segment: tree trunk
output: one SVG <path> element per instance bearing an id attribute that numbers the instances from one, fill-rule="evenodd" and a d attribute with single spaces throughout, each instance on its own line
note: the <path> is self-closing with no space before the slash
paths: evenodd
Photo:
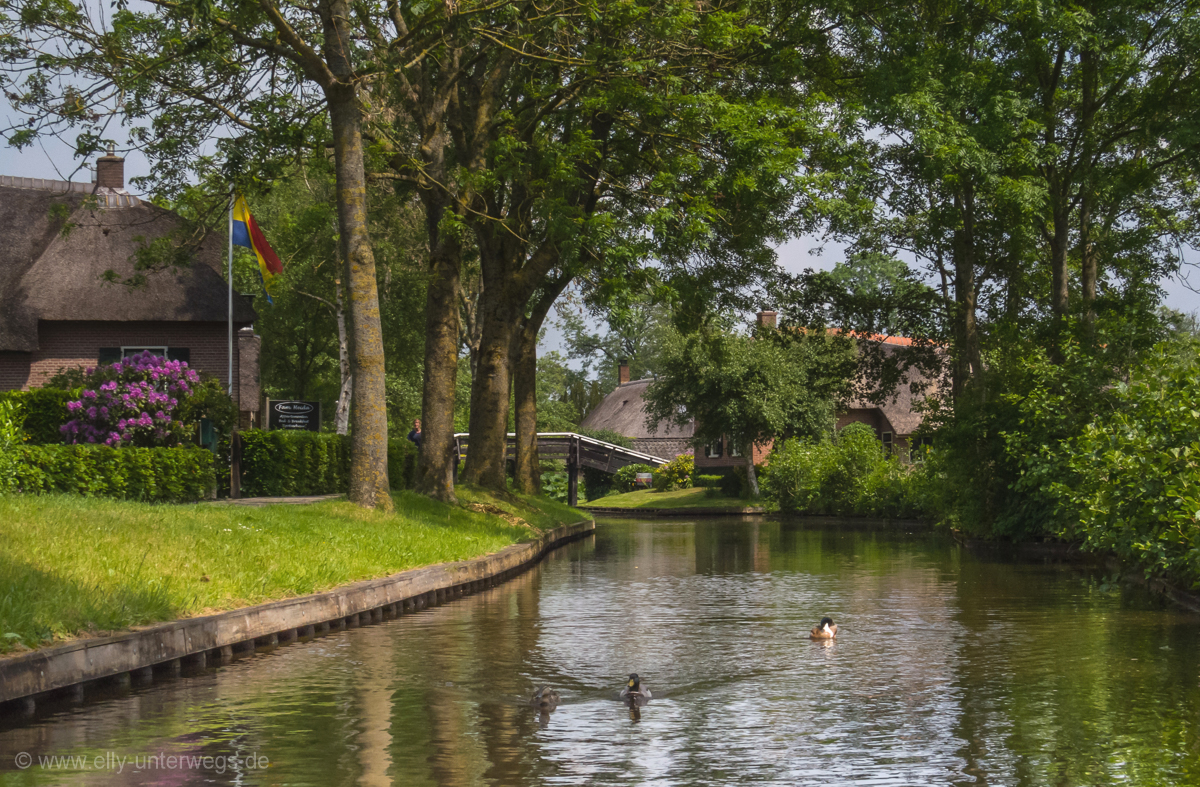
<path id="1" fill-rule="evenodd" d="M 754 445 L 752 442 L 747 451 L 747 478 L 751 499 L 757 499 L 760 494 L 754 463 Z"/>
<path id="2" fill-rule="evenodd" d="M 357 93 L 357 81 L 348 48 L 351 37 L 349 3 L 344 0 L 332 0 L 322 5 L 326 61 L 334 81 L 324 84 L 334 145 L 337 198 L 341 249 L 348 271 L 347 289 L 352 330 L 352 371 L 357 389 L 355 405 L 352 409 L 351 464 L 348 498 L 356 504 L 390 511 L 393 507 L 387 470 L 387 428 L 384 355 L 375 263 L 369 235 L 361 109 Z"/>
<path id="3" fill-rule="evenodd" d="M 483 322 L 477 371 L 472 383 L 468 454 L 463 478 L 467 482 L 502 491 L 507 489 L 505 469 L 510 385 L 509 353 L 512 348 L 517 319 L 503 292 L 485 284 L 480 301 L 480 311 Z"/>
<path id="4" fill-rule="evenodd" d="M 537 495 L 540 491 L 540 464 L 537 451 L 537 341 L 548 312 L 570 280 L 566 275 L 553 283 L 548 283 L 529 315 L 524 319 L 515 339 L 511 372 L 513 378 L 516 436 L 516 458 L 514 476 L 514 485 L 518 492 Z"/>
<path id="5" fill-rule="evenodd" d="M 336 316 L 339 338 L 339 363 L 341 384 L 338 401 L 335 410 L 335 428 L 337 434 L 344 435 L 348 434 L 350 407 L 353 388 L 353 377 L 350 371 L 350 363 L 343 294 L 340 280 L 335 280 L 336 306 Z"/>
<path id="6" fill-rule="evenodd" d="M 954 200 L 961 217 L 961 226 L 954 232 L 953 251 L 955 306 L 953 324 L 954 343 L 952 377 L 952 397 L 955 402 L 959 401 L 978 371 L 981 361 L 976 313 L 977 303 L 974 225 L 974 210 L 973 191 L 968 187 L 961 194 L 956 194 Z"/>
<path id="7" fill-rule="evenodd" d="M 459 326 L 458 296 L 460 269 L 460 248 L 457 239 L 441 235 L 438 228 L 444 208 L 427 203 L 426 211 L 430 248 L 426 314 L 426 331 L 422 409 L 422 443 L 418 473 L 417 491 L 443 502 L 455 502 L 453 474 L 457 458 L 454 436 L 454 413 L 458 358 Z"/>
<path id="8" fill-rule="evenodd" d="M 536 386 L 537 366 L 537 336 L 541 324 L 531 332 L 528 325 L 518 335 L 513 355 L 511 372 L 513 380 L 516 442 L 516 457 L 514 475 L 514 488 L 520 493 L 533 495 L 540 493 L 540 465 L 537 449 L 537 390 Z"/>

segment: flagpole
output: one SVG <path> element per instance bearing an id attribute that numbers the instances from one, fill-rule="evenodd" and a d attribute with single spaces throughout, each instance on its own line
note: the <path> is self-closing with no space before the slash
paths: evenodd
<path id="1" fill-rule="evenodd" d="M 232 398 L 234 389 L 233 372 L 234 362 L 233 327 L 233 230 L 234 186 L 230 183 L 230 196 L 228 226 L 228 370 L 229 394 Z"/>

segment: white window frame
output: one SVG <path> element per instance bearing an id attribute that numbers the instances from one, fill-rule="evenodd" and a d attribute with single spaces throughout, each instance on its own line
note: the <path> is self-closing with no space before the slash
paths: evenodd
<path id="1" fill-rule="evenodd" d="M 122 361 L 134 354 L 148 350 L 160 357 L 167 358 L 168 346 L 139 346 L 121 346 Z"/>
<path id="2" fill-rule="evenodd" d="M 743 455 L 741 451 L 736 447 L 732 441 L 727 441 L 728 447 L 728 456 L 731 458 L 738 458 Z"/>

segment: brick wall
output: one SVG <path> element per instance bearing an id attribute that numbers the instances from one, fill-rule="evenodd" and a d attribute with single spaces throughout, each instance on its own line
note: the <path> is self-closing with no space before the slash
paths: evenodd
<path id="1" fill-rule="evenodd" d="M 717 469 L 727 469 L 737 466 L 745 466 L 748 458 L 744 455 L 739 457 L 730 457 L 728 447 L 728 439 L 722 439 L 722 456 L 712 457 L 706 457 L 703 445 L 695 449 L 694 460 L 696 468 L 703 468 L 706 474 Z M 764 462 L 769 455 L 773 446 L 773 441 L 768 441 L 764 444 L 755 445 L 753 452 L 754 461 L 756 465 Z"/>
<path id="2" fill-rule="evenodd" d="M 39 349 L 31 353 L 0 352 L 0 390 L 25 389 L 42 386 L 61 368 L 97 365 L 100 347 L 159 346 L 186 348 L 190 351 L 189 367 L 218 376 L 224 386 L 228 386 L 228 349 L 227 324 L 222 322 L 156 322 L 40 321 L 38 335 Z M 237 380 L 240 369 L 235 351 L 234 375 Z"/>

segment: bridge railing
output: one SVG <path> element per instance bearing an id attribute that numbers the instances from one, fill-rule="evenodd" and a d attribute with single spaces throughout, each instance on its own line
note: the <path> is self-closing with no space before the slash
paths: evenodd
<path id="1" fill-rule="evenodd" d="M 611 473 L 623 467 L 634 464 L 661 465 L 666 464 L 668 460 L 604 441 L 571 432 L 538 433 L 538 453 L 540 458 L 566 460 L 568 474 L 568 504 L 577 505 L 578 495 L 578 475 L 581 467 L 587 467 Z M 469 433 L 455 433 L 456 454 L 460 460 L 465 456 L 464 448 L 469 449 Z M 512 451 L 515 446 L 516 433 L 508 433 L 508 452 Z"/>

